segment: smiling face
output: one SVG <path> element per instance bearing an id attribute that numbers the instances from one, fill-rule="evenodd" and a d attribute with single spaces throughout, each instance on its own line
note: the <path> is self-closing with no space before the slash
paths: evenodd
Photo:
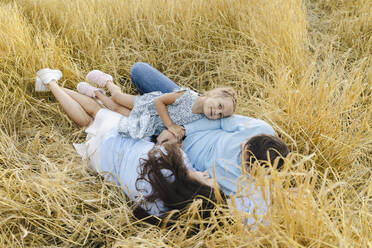
<path id="1" fill-rule="evenodd" d="M 203 107 L 203 112 L 206 117 L 210 119 L 220 119 L 226 117 L 228 117 L 232 115 L 234 111 L 234 107 L 233 102 L 231 99 L 232 98 L 224 97 L 209 96 L 204 100 Z"/>

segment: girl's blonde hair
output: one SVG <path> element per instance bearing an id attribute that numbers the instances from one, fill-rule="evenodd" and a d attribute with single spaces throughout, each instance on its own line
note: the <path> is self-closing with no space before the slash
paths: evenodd
<path id="1" fill-rule="evenodd" d="M 237 93 L 233 88 L 229 87 L 222 87 L 220 88 L 216 88 L 205 92 L 203 95 L 207 97 L 226 97 L 231 99 L 233 103 L 233 110 L 234 112 L 236 108 L 237 98 Z"/>

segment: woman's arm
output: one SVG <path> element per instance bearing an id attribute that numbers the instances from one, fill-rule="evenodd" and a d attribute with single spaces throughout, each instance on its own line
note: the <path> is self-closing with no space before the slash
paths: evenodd
<path id="1" fill-rule="evenodd" d="M 173 133 L 174 132 L 177 137 L 181 139 L 184 134 L 184 130 L 183 127 L 174 124 L 170 117 L 168 112 L 166 106 L 174 103 L 178 97 L 180 97 L 183 93 L 184 95 L 184 91 L 180 91 L 182 92 L 176 92 L 165 94 L 155 99 L 154 103 L 160 118 L 165 126 Z"/>

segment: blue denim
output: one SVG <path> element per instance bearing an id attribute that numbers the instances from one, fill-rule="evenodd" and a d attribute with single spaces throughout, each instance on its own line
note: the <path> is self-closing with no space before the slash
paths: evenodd
<path id="1" fill-rule="evenodd" d="M 137 62 L 132 66 L 131 71 L 131 79 L 133 83 L 136 87 L 140 94 L 148 93 L 155 91 L 160 91 L 163 93 L 168 93 L 172 92 L 176 89 L 181 88 L 175 83 L 159 71 L 154 68 L 150 65 L 146 63 L 141 62 Z"/>

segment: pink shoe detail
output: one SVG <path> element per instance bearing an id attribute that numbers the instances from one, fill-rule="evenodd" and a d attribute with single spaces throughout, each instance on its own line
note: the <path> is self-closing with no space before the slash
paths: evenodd
<path id="1" fill-rule="evenodd" d="M 112 76 L 105 73 L 101 71 L 97 70 L 92 70 L 94 71 L 91 71 L 87 74 L 86 79 L 89 82 L 94 83 L 100 86 L 101 87 L 105 87 L 107 81 L 113 81 L 113 80 Z"/>
<path id="2" fill-rule="evenodd" d="M 77 91 L 80 93 L 93 98 L 97 96 L 96 95 L 95 92 L 98 91 L 103 92 L 101 93 L 105 94 L 105 91 L 101 89 L 95 87 L 86 82 L 79 82 L 77 86 Z"/>

